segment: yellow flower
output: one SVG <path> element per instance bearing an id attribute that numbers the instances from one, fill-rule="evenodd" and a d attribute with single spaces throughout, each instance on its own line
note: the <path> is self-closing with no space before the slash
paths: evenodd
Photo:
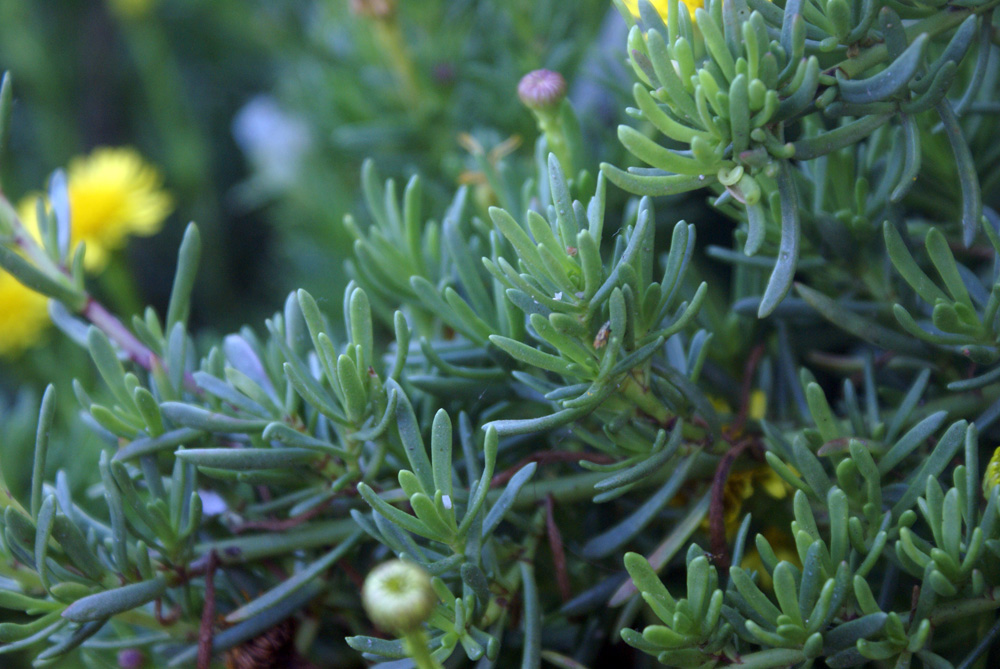
<path id="1" fill-rule="evenodd" d="M 102 147 L 94 150 L 89 156 L 73 158 L 67 167 L 67 183 L 71 216 L 71 247 L 82 241 L 86 243 L 85 267 L 90 271 L 98 271 L 106 265 L 110 253 L 122 247 L 128 235 L 148 236 L 157 232 L 173 207 L 170 195 L 161 189 L 162 178 L 159 172 L 145 161 L 135 149 Z M 31 229 L 37 229 L 35 196 L 23 199 L 19 206 L 19 213 L 25 225 Z"/>
<path id="2" fill-rule="evenodd" d="M 38 342 L 41 333 L 47 326 L 49 319 L 47 308 L 47 298 L 25 287 L 9 274 L 0 270 L 0 357 L 14 357 Z"/>
<path id="3" fill-rule="evenodd" d="M 687 6 L 690 15 L 693 21 L 696 8 L 704 8 L 704 0 L 680 0 L 678 1 Z M 668 12 L 668 0 L 649 0 L 661 17 L 666 19 Z M 623 0 L 624 4 L 634 16 L 639 17 L 638 0 Z"/>
<path id="4" fill-rule="evenodd" d="M 725 484 L 723 491 L 723 499 L 724 517 L 727 537 L 733 536 L 742 520 L 742 510 L 743 502 L 753 496 L 756 491 L 763 490 L 769 498 L 780 500 L 785 498 L 789 492 L 790 486 L 772 469 L 765 464 L 746 470 L 731 472 Z"/>
<path id="5" fill-rule="evenodd" d="M 755 389 L 750 394 L 748 405 L 748 416 L 751 420 L 760 421 L 765 417 L 767 408 L 767 394 L 763 391 L 759 389 Z M 718 413 L 729 414 L 733 413 L 732 406 L 723 398 L 716 396 L 708 396 L 707 399 Z"/>
<path id="6" fill-rule="evenodd" d="M 988 500 L 992 492 L 993 487 L 1000 484 L 1000 448 L 997 448 L 986 467 L 983 477 L 982 485 L 984 495 Z"/>
<path id="7" fill-rule="evenodd" d="M 756 421 L 760 421 L 765 417 L 767 408 L 767 394 L 763 391 L 758 389 L 751 392 L 748 411 L 749 418 Z"/>

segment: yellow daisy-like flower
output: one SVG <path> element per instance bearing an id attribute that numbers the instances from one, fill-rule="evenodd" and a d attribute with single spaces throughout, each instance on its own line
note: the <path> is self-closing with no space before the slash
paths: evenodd
<path id="1" fill-rule="evenodd" d="M 984 496 L 988 499 L 992 492 L 993 487 L 1000 484 L 1000 448 L 997 448 L 988 463 L 983 476 L 982 484 Z"/>
<path id="2" fill-rule="evenodd" d="M 0 357 L 13 357 L 37 343 L 41 334 L 49 323 L 47 307 L 47 298 L 25 287 L 9 274 L 0 270 Z"/>
<path id="3" fill-rule="evenodd" d="M 704 0 L 678 0 L 683 4 L 687 6 L 691 18 L 694 19 L 695 10 L 704 7 Z M 649 0 L 661 17 L 666 18 L 668 14 L 668 0 Z M 623 0 L 624 4 L 635 17 L 639 17 L 638 0 Z"/>
<path id="4" fill-rule="evenodd" d="M 137 151 L 131 148 L 115 148 L 103 147 L 95 149 L 89 156 L 73 158 L 67 167 L 67 184 L 71 216 L 71 247 L 82 241 L 86 243 L 85 267 L 90 271 L 98 271 L 106 265 L 110 253 L 122 247 L 128 235 L 148 236 L 156 233 L 173 208 L 171 197 L 162 188 L 162 178 L 159 171 L 145 161 Z M 28 197 L 19 205 L 19 213 L 27 228 L 37 229 L 35 197 Z"/>
<path id="5" fill-rule="evenodd" d="M 742 513 L 743 503 L 751 497 L 759 490 L 764 491 L 769 498 L 781 500 L 785 498 L 789 492 L 790 486 L 772 469 L 766 465 L 761 465 L 750 469 L 733 472 L 729 476 L 723 489 L 724 515 L 727 537 L 733 536 L 742 520 Z"/>

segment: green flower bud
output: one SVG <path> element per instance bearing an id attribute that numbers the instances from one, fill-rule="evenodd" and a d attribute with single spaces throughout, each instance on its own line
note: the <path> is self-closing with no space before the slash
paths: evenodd
<path id="1" fill-rule="evenodd" d="M 429 618 L 437 601 L 437 597 L 433 590 L 429 574 L 418 565 L 400 560 L 391 560 L 380 565 L 370 572 L 365 581 L 362 592 L 362 603 L 369 617 L 375 625 L 386 631 L 403 634 L 418 627 Z"/>

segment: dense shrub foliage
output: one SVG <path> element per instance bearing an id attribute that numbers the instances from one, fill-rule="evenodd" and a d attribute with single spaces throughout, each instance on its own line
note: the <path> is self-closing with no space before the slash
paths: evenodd
<path id="1" fill-rule="evenodd" d="M 371 148 L 379 160 L 325 167 L 316 100 L 300 100 L 297 117 L 261 98 L 233 128 L 255 172 L 238 190 L 245 201 L 279 200 L 294 214 L 323 210 L 323 181 L 350 171 L 364 205 L 327 231 L 307 220 L 280 239 L 306 289 L 293 290 L 273 317 L 223 337 L 190 325 L 199 266 L 214 277 L 219 257 L 194 223 L 184 232 L 166 308 L 131 309 L 109 274 L 128 235 L 153 234 L 176 205 L 159 171 L 130 149 L 99 149 L 51 175 L 45 195 L 0 202 L 0 354 L 24 354 L 49 321 L 90 354 L 81 370 L 26 366 L 51 380 L 36 416 L 11 410 L 0 429 L 13 443 L 31 421 L 34 458 L 20 468 L 4 449 L 0 483 L 0 653 L 18 652 L 38 666 L 352 666 L 537 666 L 808 667 L 994 667 L 1000 603 L 1000 461 L 992 459 L 1000 414 L 1000 218 L 991 206 L 999 171 L 995 0 L 707 0 L 616 2 L 601 30 L 580 18 L 580 33 L 549 4 L 406 9 L 389 0 L 355 0 L 351 20 L 368 31 L 368 55 L 316 15 L 348 62 L 380 61 L 379 73 L 341 67 L 297 87 L 340 99 L 331 114 L 366 119 L 334 130 L 338 142 Z M 523 25 L 543 25 L 560 35 L 567 74 L 518 66 Z M 125 32 L 153 30 L 163 5 L 112 2 Z M 494 70 L 444 86 L 447 49 L 455 62 Z M 0 143 L 8 145 L 13 89 L 8 75 L 0 93 Z M 536 140 L 533 151 L 498 132 L 505 114 Z M 497 116 L 492 129 L 455 135 L 477 110 Z M 376 167 L 409 173 L 411 151 L 427 175 L 383 180 Z M 618 144 L 596 117 L 610 101 Z M 368 142 L 395 137 L 395 149 Z"/>

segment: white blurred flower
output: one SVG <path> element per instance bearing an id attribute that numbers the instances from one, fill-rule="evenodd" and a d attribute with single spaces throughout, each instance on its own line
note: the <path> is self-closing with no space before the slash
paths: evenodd
<path id="1" fill-rule="evenodd" d="M 219 515 L 227 511 L 228 507 L 224 499 L 212 490 L 200 489 L 198 493 L 201 499 L 202 505 L 202 513 L 204 517 L 207 517 Z"/>
<path id="2" fill-rule="evenodd" d="M 259 95 L 250 100 L 236 115 L 233 121 L 232 130 L 234 138 L 248 160 L 258 172 L 258 178 L 270 187 L 286 187 L 293 183 L 297 176 L 302 160 L 312 141 L 308 126 L 303 120 L 283 110 L 274 98 L 266 95 Z"/>

